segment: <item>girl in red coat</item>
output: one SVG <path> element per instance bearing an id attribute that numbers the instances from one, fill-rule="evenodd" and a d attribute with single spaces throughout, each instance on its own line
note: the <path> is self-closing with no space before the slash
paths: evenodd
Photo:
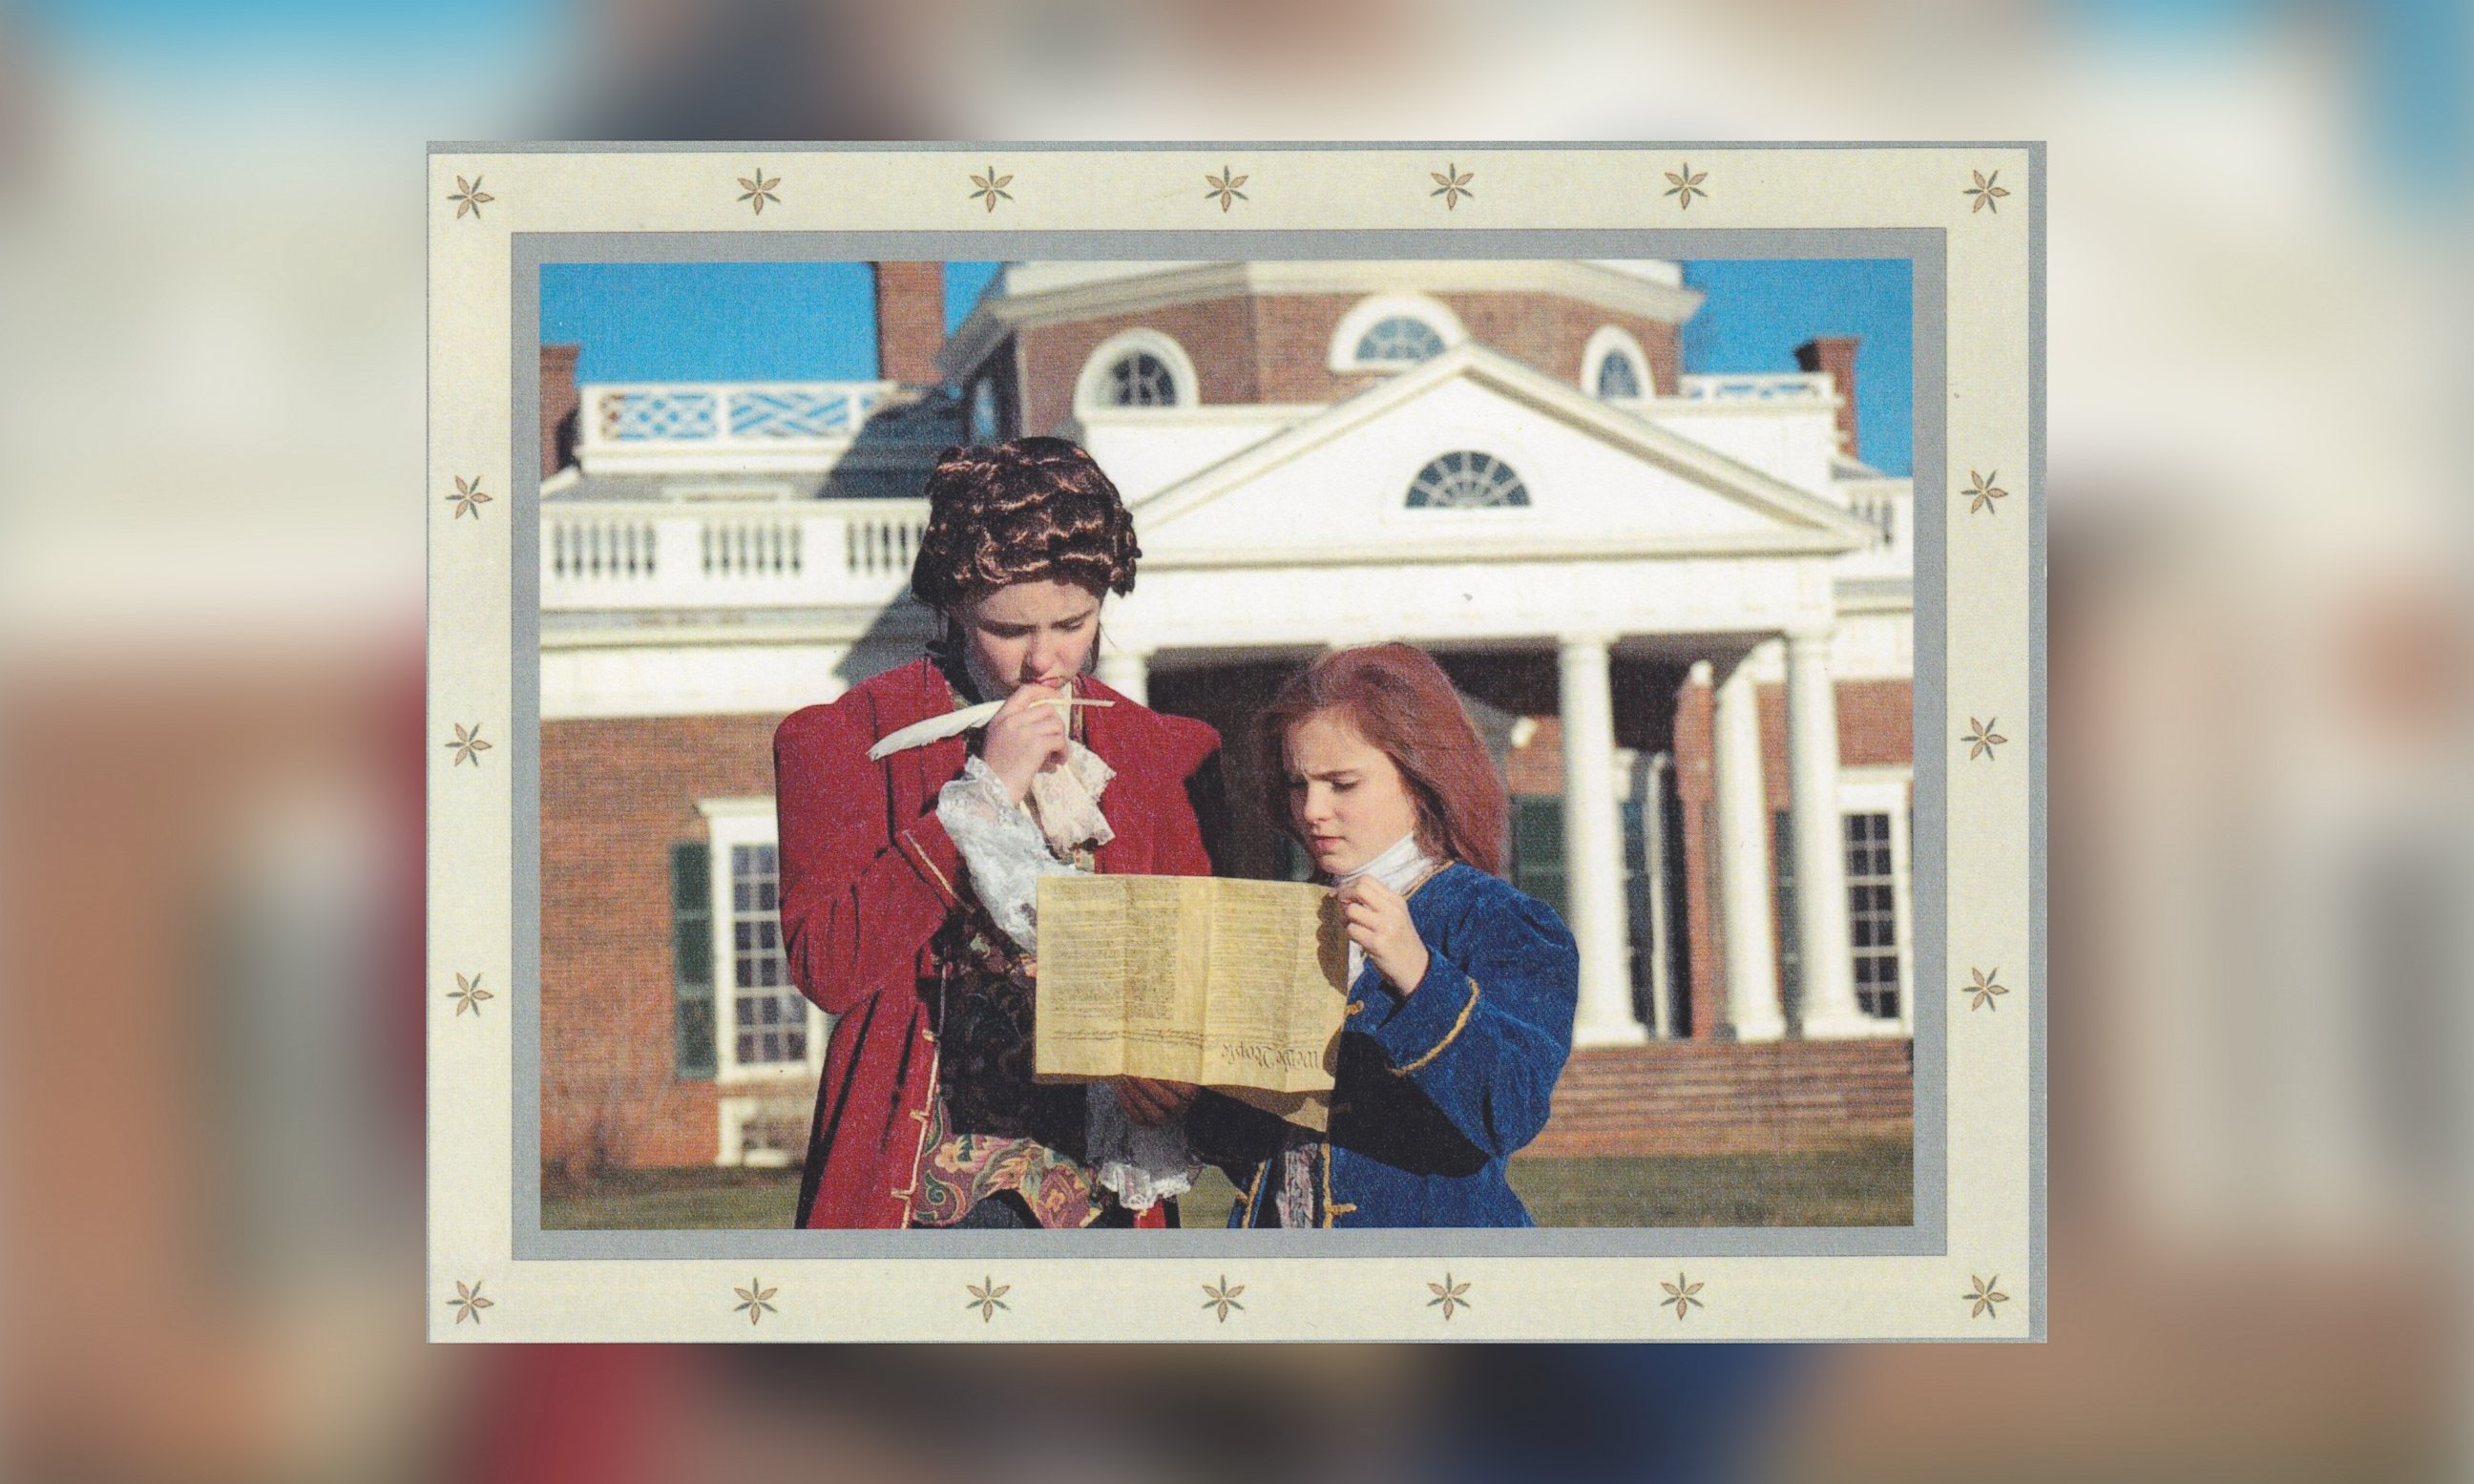
<path id="1" fill-rule="evenodd" d="M 1159 715 L 1090 679 L 1105 595 L 1130 592 L 1138 554 L 1130 517 L 1112 483 L 1081 449 L 1062 439 L 1029 438 L 947 452 L 928 481 L 931 511 L 911 577 L 912 592 L 941 619 L 928 656 L 865 681 L 835 702 L 795 712 L 775 736 L 782 920 L 791 975 L 806 995 L 834 1016 L 797 1213 L 802 1228 L 1157 1226 L 1192 1170 L 1176 1127 L 1194 1089 L 1133 1078 L 1088 1088 L 1031 1080 L 1031 881 L 1046 871 L 1209 875 L 1201 820 L 1218 814 L 1218 734 L 1201 722 Z M 1001 702 L 982 729 L 952 726 L 952 712 Z"/>

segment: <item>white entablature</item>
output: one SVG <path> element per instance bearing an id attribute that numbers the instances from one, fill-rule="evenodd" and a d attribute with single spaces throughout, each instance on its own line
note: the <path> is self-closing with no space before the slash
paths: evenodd
<path id="1" fill-rule="evenodd" d="M 1135 515 L 1149 568 L 1294 566 L 1412 561 L 1449 563 L 1758 554 L 1828 557 L 1868 547 L 1878 533 L 1835 502 L 1769 475 L 1479 346 L 1467 344 L 1181 478 L 1147 484 L 1148 462 L 1128 458 L 1119 479 Z M 1494 482 L 1466 495 L 1496 503 L 1463 506 L 1435 483 L 1481 468 Z M 1093 453 L 1110 468 L 1120 428 L 1093 428 Z"/>

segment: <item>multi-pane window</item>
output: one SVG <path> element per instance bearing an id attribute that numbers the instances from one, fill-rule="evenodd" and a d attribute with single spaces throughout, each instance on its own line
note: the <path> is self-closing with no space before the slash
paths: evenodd
<path id="1" fill-rule="evenodd" d="M 802 1063 L 807 1059 L 808 1023 L 806 1000 L 788 981 L 778 914 L 778 857 L 773 844 L 735 844 L 730 847 L 732 955 L 736 1060 L 741 1067 Z"/>
<path id="2" fill-rule="evenodd" d="M 1382 319 L 1361 336 L 1354 353 L 1360 363 L 1416 363 L 1443 353 L 1445 348 L 1442 335 L 1425 321 L 1409 315 L 1395 315 Z"/>
<path id="3" fill-rule="evenodd" d="M 1899 1018 L 1900 950 L 1889 814 L 1854 813 L 1843 815 L 1846 845 L 1851 945 L 1856 994 L 1860 1010 L 1878 1019 Z"/>
<path id="4" fill-rule="evenodd" d="M 1000 429 L 999 410 L 996 387 L 992 378 L 982 376 L 972 384 L 968 412 L 970 440 L 977 443 L 992 443 L 998 440 Z"/>
<path id="5" fill-rule="evenodd" d="M 1509 465 L 1480 451 L 1454 451 L 1424 465 L 1413 481 L 1405 501 L 1408 508 L 1494 508 L 1529 506 L 1531 499 L 1522 480 Z"/>
<path id="6" fill-rule="evenodd" d="M 1879 1020 L 1902 1021 L 1902 952 L 1900 921 L 1899 844 L 1894 840 L 1890 813 L 1856 809 L 1841 813 L 1849 909 L 1849 952 L 1856 997 L 1860 1011 Z M 1774 910 L 1779 939 L 1779 964 L 1783 995 L 1788 1006 L 1801 1005 L 1801 971 L 1792 815 L 1780 810 L 1773 815 Z"/>
<path id="7" fill-rule="evenodd" d="M 1641 394 L 1640 382 L 1637 369 L 1630 355 L 1620 352 L 1612 352 L 1602 359 L 1598 369 L 1596 394 L 1601 398 L 1638 398 Z"/>
<path id="8" fill-rule="evenodd" d="M 1109 403 L 1118 406 L 1169 406 L 1176 404 L 1176 390 L 1175 377 L 1165 362 L 1155 355 L 1143 352 L 1135 352 L 1120 358 L 1110 368 L 1107 394 Z"/>

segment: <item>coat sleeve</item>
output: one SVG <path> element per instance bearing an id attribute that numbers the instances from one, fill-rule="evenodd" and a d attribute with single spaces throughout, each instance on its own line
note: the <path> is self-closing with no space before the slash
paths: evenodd
<path id="1" fill-rule="evenodd" d="M 1389 1075 L 1409 1079 L 1471 1144 L 1492 1156 L 1509 1156 L 1540 1133 L 1549 1116 L 1552 1091 L 1568 1056 L 1577 1001 L 1578 961 L 1574 938 L 1550 908 L 1521 893 L 1508 891 L 1480 901 L 1461 932 L 1462 947 L 1454 959 L 1428 938 L 1429 966 L 1419 985 L 1373 1025 L 1358 1027 L 1381 1050 Z"/>
<path id="2" fill-rule="evenodd" d="M 1176 796 L 1162 799 L 1160 837 L 1156 846 L 1155 868 L 1158 874 L 1205 876 L 1217 874 L 1216 864 L 1225 858 L 1226 815 L 1219 734 L 1207 725 L 1185 718 L 1166 718 L 1176 723 L 1169 754 Z"/>
<path id="3" fill-rule="evenodd" d="M 917 958 L 956 905 L 962 867 L 958 852 L 932 809 L 896 829 L 887 823 L 887 765 L 865 758 L 871 740 L 856 697 L 849 703 L 794 713 L 776 732 L 775 762 L 780 879 L 779 912 L 792 979 L 809 998 L 830 1013 L 842 1014 L 891 989 L 911 991 Z"/>

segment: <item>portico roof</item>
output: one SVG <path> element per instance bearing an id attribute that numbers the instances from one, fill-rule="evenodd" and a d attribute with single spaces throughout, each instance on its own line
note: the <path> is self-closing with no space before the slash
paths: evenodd
<path id="1" fill-rule="evenodd" d="M 1831 555 L 1864 547 L 1878 533 L 1845 508 L 1473 342 L 1460 346 L 1135 500 L 1133 507 L 1148 566 L 1214 567 L 1413 561 L 1447 563 L 1687 555 Z M 1522 482 L 1527 503 L 1508 508 L 1409 508 L 1408 488 L 1428 461 L 1450 452 L 1473 453 L 1511 467 Z"/>

